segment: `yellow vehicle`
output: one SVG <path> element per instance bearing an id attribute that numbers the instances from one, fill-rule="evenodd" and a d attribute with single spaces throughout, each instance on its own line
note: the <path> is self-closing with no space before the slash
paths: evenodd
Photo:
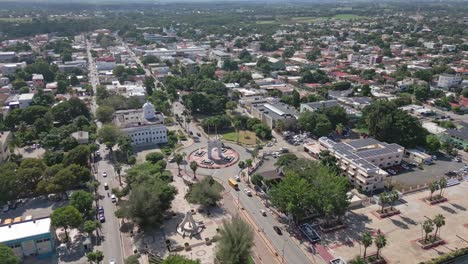
<path id="1" fill-rule="evenodd" d="M 238 184 L 236 180 L 232 178 L 229 178 L 228 183 L 229 181 L 229 185 L 233 187 L 234 189 L 238 189 Z"/>

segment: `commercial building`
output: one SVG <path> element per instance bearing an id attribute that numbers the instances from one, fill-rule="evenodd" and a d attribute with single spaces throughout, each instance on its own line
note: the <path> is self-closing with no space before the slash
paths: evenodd
<path id="1" fill-rule="evenodd" d="M 16 222 L 11 219 L 6 219 L 0 227 L 0 243 L 1 243 L 11 248 L 16 255 L 21 258 L 31 256 L 36 256 L 39 258 L 43 258 L 48 257 L 54 254 L 54 239 L 51 228 L 51 220 L 48 216 L 47 218 L 36 219 L 32 219 L 20 222 Z"/>
<path id="2" fill-rule="evenodd" d="M 461 84 L 462 80 L 462 79 L 459 75 L 447 74 L 440 74 L 439 77 L 438 82 L 438 86 L 439 88 L 448 89 L 454 88 Z"/>
<path id="3" fill-rule="evenodd" d="M 330 154 L 336 157 L 337 163 L 344 173 L 348 176 L 350 183 L 363 192 L 370 192 L 384 188 L 384 180 L 389 174 L 381 169 L 400 164 L 404 154 L 404 147 L 394 143 L 390 144 L 370 138 L 338 143 L 325 137 L 321 137 L 319 140 L 321 150 L 329 150 Z"/>
<path id="4" fill-rule="evenodd" d="M 116 62 L 114 58 L 112 57 L 104 57 L 102 58 L 98 58 L 96 61 L 96 69 L 99 71 L 106 71 L 113 70 L 116 66 Z"/>
<path id="5" fill-rule="evenodd" d="M 154 106 L 148 102 L 143 105 L 142 109 L 133 109 L 116 111 L 113 116 L 113 120 L 117 127 L 119 127 L 122 132 L 130 137 L 133 145 L 146 145 L 167 143 L 168 139 L 167 134 L 167 129 L 164 124 L 164 116 L 161 112 L 156 112 Z"/>
<path id="6" fill-rule="evenodd" d="M 296 124 L 298 116 L 297 112 L 293 107 L 283 103 L 277 103 L 273 104 L 267 103 L 262 103 L 260 104 L 252 105 L 251 112 L 254 117 L 259 119 L 269 127 L 272 129 L 276 127 L 280 122 L 283 123 L 284 127 L 288 127 Z"/>
<path id="7" fill-rule="evenodd" d="M 323 101 L 306 103 L 302 103 L 300 106 L 300 111 L 301 113 L 305 111 L 315 112 L 316 111 L 322 109 L 329 108 L 337 106 L 339 106 L 339 102 L 336 100 L 326 100 L 328 101 Z"/>

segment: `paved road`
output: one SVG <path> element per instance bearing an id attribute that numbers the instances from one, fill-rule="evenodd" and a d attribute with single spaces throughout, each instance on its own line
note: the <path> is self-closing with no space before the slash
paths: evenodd
<path id="1" fill-rule="evenodd" d="M 98 192 L 100 195 L 99 205 L 103 207 L 106 221 L 102 224 L 102 233 L 103 239 L 101 245 L 97 248 L 103 251 L 105 257 L 103 262 L 108 264 L 109 260 L 114 260 L 119 264 L 123 264 L 123 259 L 121 239 L 118 220 L 114 214 L 117 208 L 109 196 L 113 187 L 117 187 L 119 183 L 112 165 L 109 158 L 109 152 L 104 145 L 100 144 L 99 149 L 102 158 L 95 164 L 96 180 L 100 182 Z M 99 83 L 98 74 L 96 69 L 94 60 L 91 55 L 91 43 L 87 41 L 88 64 L 89 68 L 89 78 L 95 95 L 96 93 L 96 87 Z M 96 97 L 93 96 L 91 110 L 94 114 L 97 108 Z M 109 190 L 104 190 L 104 185 L 107 182 L 109 186 Z M 103 177 L 103 172 L 107 172 L 107 177 Z M 100 127 L 101 123 L 97 121 L 97 126 Z"/>
<path id="2" fill-rule="evenodd" d="M 260 209 L 268 210 L 257 197 L 250 197 L 245 194 L 243 190 L 248 186 L 242 181 L 239 185 L 240 192 L 228 187 L 232 196 L 237 199 L 245 210 L 263 231 L 265 235 L 269 238 L 270 242 L 275 248 L 281 258 L 284 252 L 285 263 L 294 264 L 317 263 L 321 263 L 321 258 L 316 261 L 312 262 L 289 236 L 289 233 L 283 229 L 283 236 L 277 235 L 272 226 L 282 226 L 269 213 L 267 217 L 260 215 Z M 211 170 L 200 168 L 197 170 L 197 174 L 207 175 L 211 175 L 224 183 L 225 186 L 228 186 L 228 179 L 233 176 L 239 174 L 239 169 L 237 165 L 219 170 Z M 192 131 L 195 136 L 197 132 L 202 134 L 198 142 L 184 150 L 187 154 L 201 147 L 205 147 L 207 140 L 195 124 L 192 122 L 187 125 L 189 131 Z M 240 153 L 241 160 L 243 160 L 252 157 L 245 148 L 234 144 L 227 144 Z M 177 102 L 173 104 L 173 112 L 180 116 L 184 109 L 184 107 L 181 103 Z M 183 165 L 181 169 L 185 169 L 191 176 L 191 170 Z M 173 164 L 169 166 L 177 166 Z"/>

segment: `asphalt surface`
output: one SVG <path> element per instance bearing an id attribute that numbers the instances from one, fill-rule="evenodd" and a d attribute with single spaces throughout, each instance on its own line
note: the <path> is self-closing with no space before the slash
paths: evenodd
<path id="1" fill-rule="evenodd" d="M 121 241 L 119 220 L 115 217 L 116 205 L 112 202 L 110 197 L 112 188 L 119 186 L 118 178 L 110 161 L 109 152 L 103 144 L 99 144 L 99 149 L 101 157 L 95 164 L 93 172 L 95 172 L 95 178 L 100 184 L 98 191 L 99 196 L 100 194 L 99 206 L 103 206 L 104 210 L 105 221 L 102 225 L 100 234 L 102 239 L 101 245 L 96 248 L 104 253 L 104 263 L 109 263 L 110 260 L 115 260 L 117 264 L 123 264 L 123 260 L 122 245 Z M 95 95 L 96 95 L 96 87 L 99 83 L 98 75 L 95 64 L 90 52 L 91 48 L 91 43 L 87 41 L 88 64 L 89 68 L 89 78 Z M 97 107 L 95 96 L 93 96 L 91 111 L 95 114 Z M 104 190 L 104 185 L 106 182 L 109 186 L 109 190 Z M 106 177 L 102 176 L 104 172 L 108 173 Z M 100 127 L 101 123 L 97 121 L 97 126 Z"/>

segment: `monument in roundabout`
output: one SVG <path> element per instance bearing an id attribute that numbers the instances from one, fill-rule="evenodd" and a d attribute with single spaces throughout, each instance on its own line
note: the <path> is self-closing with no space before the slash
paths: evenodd
<path id="1" fill-rule="evenodd" d="M 189 162 L 195 161 L 199 167 L 211 169 L 217 169 L 231 166 L 237 162 L 239 158 L 239 154 L 235 150 L 228 146 L 225 146 L 218 135 L 213 138 L 209 138 L 207 143 L 207 147 L 203 147 L 196 150 L 189 154 L 188 158 Z"/>

